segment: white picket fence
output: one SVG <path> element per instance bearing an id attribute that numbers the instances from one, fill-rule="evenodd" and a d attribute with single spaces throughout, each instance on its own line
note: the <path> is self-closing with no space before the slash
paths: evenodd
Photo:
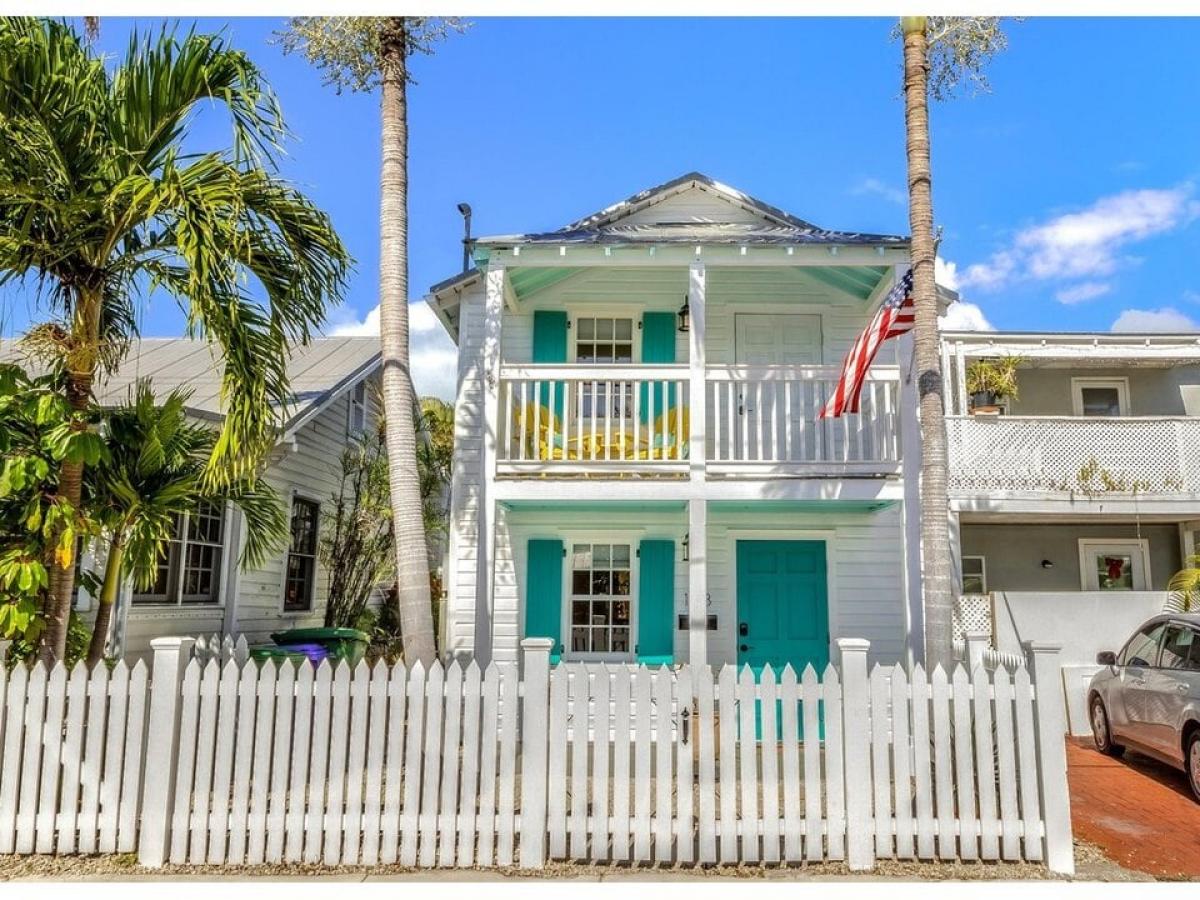
<path id="1" fill-rule="evenodd" d="M 1055 653 L 1034 647 L 1032 680 L 1025 668 L 944 672 L 879 666 L 867 675 L 866 641 L 840 641 L 841 664 L 822 673 L 721 668 L 549 665 L 550 641 L 526 640 L 520 672 L 516 665 L 350 668 L 194 659 L 192 639 L 157 639 L 151 689 L 143 666 L 94 672 L 17 668 L 5 685 L 0 783 L 0 853 L 138 851 L 141 863 L 250 864 L 289 862 L 432 867 L 542 866 L 549 860 L 723 864 L 846 860 L 853 869 L 870 869 L 877 858 L 1045 860 L 1055 872 L 1073 870 L 1060 691 L 1035 687 L 1058 682 Z"/>

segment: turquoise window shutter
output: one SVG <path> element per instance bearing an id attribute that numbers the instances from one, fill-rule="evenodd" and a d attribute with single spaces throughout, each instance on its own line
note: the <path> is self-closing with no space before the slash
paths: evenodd
<path id="1" fill-rule="evenodd" d="M 638 595 L 638 629 L 636 650 L 637 662 L 648 665 L 669 665 L 673 663 L 674 641 L 674 611 L 675 545 L 673 540 L 643 540 L 640 544 L 639 557 L 640 569 Z"/>
<path id="2" fill-rule="evenodd" d="M 551 663 L 557 663 L 562 655 L 562 583 L 564 546 L 562 541 L 557 539 L 532 539 L 528 541 L 525 627 L 524 637 L 548 637 L 556 643 L 551 653 Z"/>
<path id="3" fill-rule="evenodd" d="M 559 364 L 568 362 L 568 319 L 567 312 L 562 310 L 536 310 L 533 315 L 533 335 L 532 358 L 533 363 Z M 561 419 L 565 408 L 565 393 L 566 387 L 564 383 L 555 383 L 555 412 Z M 550 383 L 541 383 L 539 390 L 539 402 L 548 408 L 550 404 Z"/>
<path id="4" fill-rule="evenodd" d="M 643 313 L 642 330 L 642 353 L 641 362 L 647 364 L 670 364 L 676 362 L 676 316 L 675 312 L 648 311 Z M 668 396 L 664 396 L 663 386 L 656 386 L 653 401 L 655 419 L 675 404 L 675 394 L 673 385 Z M 644 383 L 640 388 L 640 419 L 643 424 L 650 424 L 650 386 Z"/>

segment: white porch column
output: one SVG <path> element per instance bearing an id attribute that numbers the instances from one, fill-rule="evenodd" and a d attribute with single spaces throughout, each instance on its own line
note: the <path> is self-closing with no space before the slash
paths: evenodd
<path id="1" fill-rule="evenodd" d="M 222 633 L 230 635 L 239 633 L 238 622 L 238 605 L 241 569 L 240 560 L 244 542 L 243 515 L 240 509 L 229 504 L 226 516 L 226 531 L 222 551 L 222 565 L 225 571 L 224 583 L 221 588 L 224 607 Z"/>
<path id="2" fill-rule="evenodd" d="M 494 567 L 496 516 L 496 502 L 494 494 L 497 444 L 499 379 L 501 355 L 501 323 L 504 304 L 506 273 L 504 267 L 489 263 L 485 276 L 485 292 L 482 346 L 482 371 L 484 398 L 484 428 L 481 458 L 480 489 L 478 512 L 478 534 L 475 611 L 475 656 L 481 666 L 485 666 L 492 657 L 494 610 Z"/>
<path id="3" fill-rule="evenodd" d="M 689 397 L 690 419 L 689 450 L 689 477 L 694 486 L 702 485 L 706 478 L 706 275 L 704 263 L 696 259 L 689 267 L 688 300 L 690 325 L 689 336 Z M 707 612 L 708 608 L 707 567 L 707 499 L 702 494 L 688 501 L 688 633 L 689 663 L 694 666 L 707 665 Z"/>
<path id="4" fill-rule="evenodd" d="M 908 662 L 924 661 L 924 619 L 920 506 L 920 478 L 922 454 L 919 415 L 919 399 L 912 332 L 896 339 L 896 353 L 900 376 L 900 395 L 898 417 L 900 436 L 903 487 L 904 571 L 904 586 L 906 601 L 906 622 L 908 634 Z M 904 274 L 898 266 L 894 274 L 897 280 Z"/>

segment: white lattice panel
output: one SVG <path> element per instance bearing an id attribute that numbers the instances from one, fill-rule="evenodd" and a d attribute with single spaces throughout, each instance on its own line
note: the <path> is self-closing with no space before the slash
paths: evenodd
<path id="1" fill-rule="evenodd" d="M 1050 491 L 1089 495 L 1110 494 L 1156 494 L 1200 491 L 1200 420 L 1180 418 L 1120 419 L 996 416 L 947 416 L 951 469 L 949 483 L 951 491 Z"/>
<path id="2" fill-rule="evenodd" d="M 991 596 L 987 594 L 960 595 L 956 600 L 952 612 L 953 641 L 963 642 L 968 631 L 992 635 L 992 605 Z"/>

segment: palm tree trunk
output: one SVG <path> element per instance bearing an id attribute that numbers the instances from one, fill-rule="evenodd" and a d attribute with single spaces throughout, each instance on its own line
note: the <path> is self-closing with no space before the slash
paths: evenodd
<path id="1" fill-rule="evenodd" d="M 42 635 L 39 658 L 49 666 L 64 658 L 75 580 L 75 561 L 73 552 L 69 561 L 64 566 L 54 557 L 49 574 L 49 589 L 44 610 L 46 628 Z M 83 463 L 64 462 L 60 468 L 58 494 L 75 509 L 79 507 L 82 495 Z M 93 375 L 90 371 L 68 371 L 66 389 L 68 402 L 76 414 L 82 414 L 89 405 Z M 52 544 L 57 545 L 57 535 Z"/>
<path id="2" fill-rule="evenodd" d="M 382 134 L 380 299 L 382 356 L 382 385 L 390 488 L 394 527 L 399 613 L 405 662 L 411 664 L 419 659 L 427 667 L 436 657 L 425 539 L 416 452 L 416 430 L 413 415 L 414 392 L 410 374 L 407 269 L 407 192 L 406 21 L 401 17 L 390 17 L 382 24 L 381 41 L 382 90 L 381 105 Z"/>
<path id="3" fill-rule="evenodd" d="M 121 571 L 124 552 L 123 538 L 116 536 L 111 542 L 106 563 L 105 574 L 98 602 L 97 614 L 90 641 L 86 661 L 89 670 L 103 659 L 108 630 L 121 580 Z"/>
<path id="4" fill-rule="evenodd" d="M 935 275 L 936 250 L 933 227 L 927 85 L 927 25 L 925 17 L 902 18 L 906 141 L 915 311 L 914 346 L 918 379 L 922 449 L 921 486 L 921 526 L 926 664 L 931 668 L 938 664 L 948 669 L 952 663 L 952 600 L 947 481 L 947 443 L 944 420 Z"/>

